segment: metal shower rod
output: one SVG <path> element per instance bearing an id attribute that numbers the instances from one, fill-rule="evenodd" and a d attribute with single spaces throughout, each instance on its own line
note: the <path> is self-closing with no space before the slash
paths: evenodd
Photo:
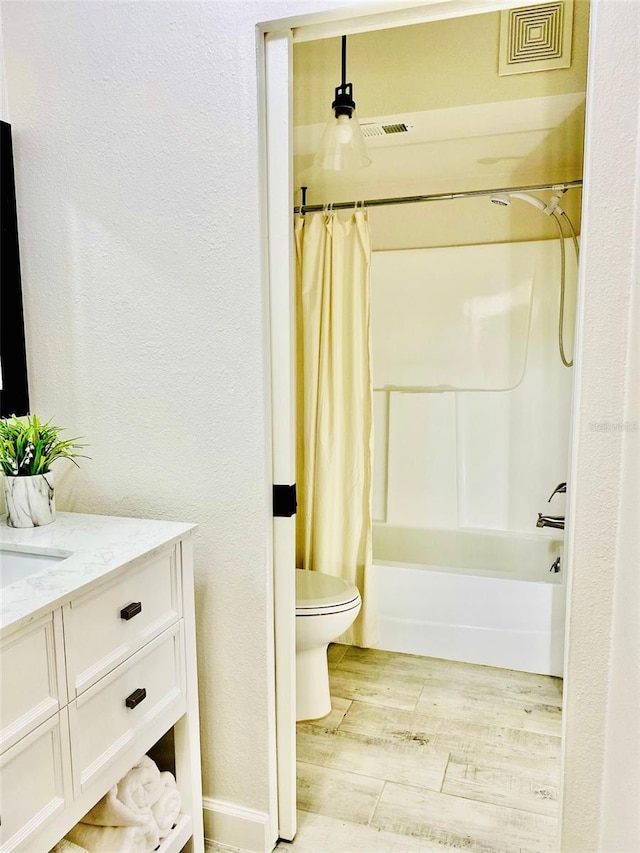
<path id="1" fill-rule="evenodd" d="M 366 207 L 370 207 L 447 200 L 488 196 L 498 193 L 532 192 L 549 190 L 558 191 L 582 187 L 583 180 L 575 180 L 564 182 L 557 182 L 548 184 L 466 191 L 464 192 L 416 195 L 410 196 L 373 199 L 332 203 L 331 208 L 337 210 L 353 208 L 357 204 L 362 204 Z M 326 208 L 327 204 L 317 204 L 309 205 L 305 204 L 307 187 L 301 187 L 302 195 L 302 204 L 293 208 L 294 213 L 320 212 Z"/>

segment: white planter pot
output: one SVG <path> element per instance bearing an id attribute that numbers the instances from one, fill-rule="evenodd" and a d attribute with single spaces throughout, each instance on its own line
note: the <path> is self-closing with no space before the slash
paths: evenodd
<path id="1" fill-rule="evenodd" d="M 4 489 L 8 526 L 16 528 L 25 528 L 42 526 L 54 522 L 56 515 L 55 508 L 54 485 L 53 472 L 38 475 L 13 477 L 9 476 L 4 476 Z"/>

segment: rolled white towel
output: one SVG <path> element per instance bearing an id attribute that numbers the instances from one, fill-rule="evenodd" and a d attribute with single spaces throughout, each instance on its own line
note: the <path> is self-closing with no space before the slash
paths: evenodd
<path id="1" fill-rule="evenodd" d="M 51 853 L 88 853 L 85 848 L 81 847 L 65 838 L 58 842 L 50 852 Z"/>
<path id="2" fill-rule="evenodd" d="M 150 816 L 144 826 L 95 826 L 81 822 L 71 829 L 66 837 L 75 844 L 81 845 L 89 853 L 151 853 L 158 845 L 160 840 L 158 827 Z"/>
<path id="3" fill-rule="evenodd" d="M 114 785 L 106 794 L 82 819 L 83 823 L 99 827 L 128 827 L 145 826 L 150 816 L 150 807 L 133 811 L 118 798 L 118 786 Z"/>
<path id="4" fill-rule="evenodd" d="M 117 784 L 119 800 L 133 810 L 139 809 L 144 810 L 155 802 L 163 791 L 164 786 L 159 769 L 153 760 L 145 754 L 136 765 Z"/>
<path id="5" fill-rule="evenodd" d="M 171 773 L 164 772 L 160 774 L 165 787 L 158 800 L 151 806 L 153 817 L 158 827 L 161 841 L 170 833 L 177 820 L 180 813 L 181 803 L 181 796 L 177 788 L 175 779 Z"/>
<path id="6" fill-rule="evenodd" d="M 156 765 L 146 754 L 82 819 L 83 823 L 96 826 L 127 827 L 145 826 L 150 816 L 150 806 L 157 800 L 164 790 L 164 783 Z"/>

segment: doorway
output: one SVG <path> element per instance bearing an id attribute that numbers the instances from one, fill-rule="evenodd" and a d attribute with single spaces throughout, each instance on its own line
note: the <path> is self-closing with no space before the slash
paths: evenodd
<path id="1" fill-rule="evenodd" d="M 285 184 L 280 184 L 280 192 L 272 185 L 272 190 L 275 198 L 270 200 L 269 206 L 270 224 L 274 225 L 279 221 L 280 229 L 279 234 L 284 235 L 290 227 L 291 201 L 292 196 L 291 167 L 291 151 L 288 145 L 288 133 L 287 140 L 280 149 L 280 161 L 281 176 L 286 176 L 287 180 Z M 289 86 L 291 35 L 288 31 L 285 35 L 271 35 L 267 37 L 266 45 L 267 57 L 267 82 L 269 78 L 269 60 L 276 60 L 279 56 L 280 84 L 285 80 Z M 397 19 L 392 13 L 383 24 L 379 17 L 374 23 L 369 19 L 352 20 L 348 22 L 342 21 L 336 24 L 323 24 L 318 32 L 322 35 L 337 35 L 346 31 L 357 31 L 359 25 L 366 24 L 363 28 L 382 29 L 397 26 Z M 409 13 L 422 22 L 436 20 L 463 14 L 468 10 L 461 11 L 462 7 L 454 3 L 447 4 L 435 4 L 429 7 L 417 10 L 413 6 Z M 289 361 L 287 362 L 286 352 L 287 346 L 282 344 L 282 337 L 277 348 L 283 356 L 283 364 L 286 368 L 282 373 L 290 377 L 292 368 L 291 351 L 289 351 Z M 291 643 L 294 637 L 294 629 L 291 625 L 291 612 L 288 603 L 286 607 L 287 612 L 285 617 L 289 626 L 289 636 L 290 644 L 289 649 L 285 654 L 285 659 L 291 661 Z M 286 783 L 281 786 L 281 791 L 284 795 L 281 801 L 281 828 L 284 824 L 283 816 L 291 806 L 291 797 L 287 806 Z M 276 578 L 275 582 L 276 594 L 276 610 L 284 599 L 278 596 L 278 562 L 276 558 Z M 281 582 L 289 589 L 289 603 L 293 600 L 292 589 L 293 579 L 291 576 L 288 581 L 284 577 Z M 285 99 L 281 96 L 280 103 L 283 108 L 283 114 L 287 113 L 287 122 L 290 130 L 290 104 L 282 106 Z M 304 33 L 300 30 L 296 30 L 296 38 L 311 38 L 313 34 L 310 29 Z M 286 254 L 282 268 L 287 267 L 290 275 L 291 267 L 291 251 Z M 282 96 L 286 87 L 276 85 L 271 94 L 275 96 L 278 92 Z M 290 706 L 292 692 L 290 688 L 283 692 Z M 283 217 L 280 221 L 275 214 L 272 218 L 271 213 L 279 209 Z M 511 3 L 496 4 L 496 8 L 503 8 L 515 5 Z M 283 647 L 277 642 L 277 656 L 282 655 Z M 291 726 L 285 725 L 282 730 L 285 734 L 285 739 L 290 730 Z M 290 293 L 283 299 L 282 304 L 290 303 Z M 291 319 L 289 315 L 288 321 L 284 322 L 284 327 L 291 328 Z M 270 145 L 272 156 L 278 158 L 277 151 Z M 270 235 L 272 247 L 274 244 L 272 239 L 278 235 L 271 230 Z M 290 239 L 287 233 L 284 245 L 290 246 Z M 281 769 L 286 767 L 287 762 L 280 762 Z M 283 224 L 285 214 L 287 223 L 286 228 Z M 272 267 L 270 280 L 274 280 Z M 286 838 L 286 830 L 280 833 Z M 279 736 L 279 745 L 284 741 Z M 269 87 L 267 86 L 267 96 L 269 99 Z M 272 125 L 273 130 L 277 137 L 277 133 Z M 274 262 L 270 254 L 270 262 Z M 275 481 L 281 481 L 278 476 Z M 290 423 L 290 416 L 286 418 Z M 283 719 L 279 713 L 279 720 Z M 275 166 L 272 160 L 271 167 Z M 293 387 L 290 382 L 289 389 Z M 574 417 L 574 430 L 576 420 Z M 275 620 L 278 622 L 278 615 Z M 289 562 L 289 567 L 293 566 Z"/>

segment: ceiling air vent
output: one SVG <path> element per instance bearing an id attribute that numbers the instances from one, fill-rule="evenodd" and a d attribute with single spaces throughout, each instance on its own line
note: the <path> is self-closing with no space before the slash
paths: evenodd
<path id="1" fill-rule="evenodd" d="M 397 124 L 382 125 L 383 132 L 387 134 L 400 133 L 408 132 L 409 129 L 407 125 L 403 123 Z"/>
<path id="2" fill-rule="evenodd" d="M 542 71 L 569 67 L 571 63 L 572 22 L 573 18 L 573 0 L 557 0 L 559 1 L 531 7 L 522 7 L 501 12 L 499 70 L 500 76 Z"/>
<path id="3" fill-rule="evenodd" d="M 382 137 L 386 135 L 396 134 L 409 132 L 413 127 L 404 123 L 395 123 L 391 124 L 375 123 L 371 123 L 362 123 L 361 126 L 362 132 L 364 137 Z"/>

